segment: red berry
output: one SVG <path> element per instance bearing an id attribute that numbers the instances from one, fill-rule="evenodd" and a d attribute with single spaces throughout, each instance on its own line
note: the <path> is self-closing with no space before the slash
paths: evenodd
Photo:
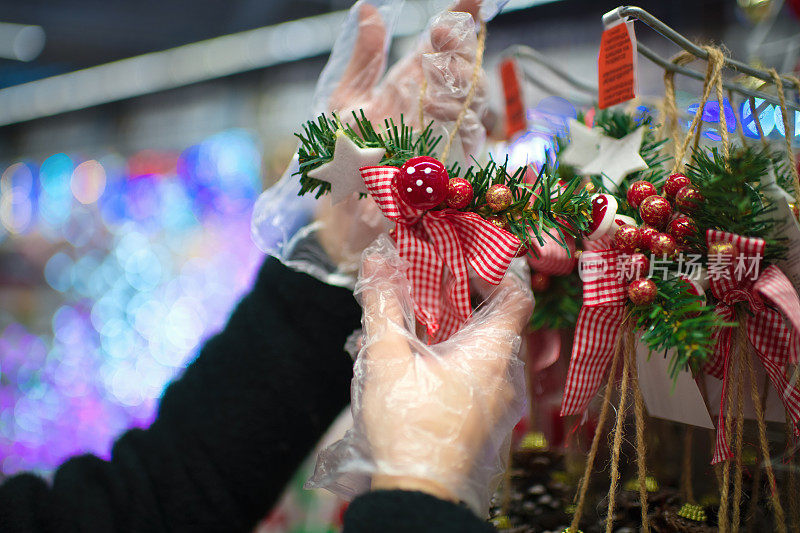
<path id="1" fill-rule="evenodd" d="M 676 195 L 675 198 L 676 207 L 681 211 L 687 213 L 692 213 L 698 208 L 705 199 L 697 188 L 692 185 L 687 185 L 679 190 Z"/>
<path id="2" fill-rule="evenodd" d="M 639 228 L 640 241 L 638 247 L 642 249 L 650 249 L 650 244 L 652 237 L 659 234 L 659 231 L 651 226 L 644 225 Z"/>
<path id="3" fill-rule="evenodd" d="M 474 193 L 473 188 L 469 181 L 462 178 L 452 178 L 448 181 L 446 201 L 448 207 L 455 209 L 462 209 L 469 205 L 473 198 Z"/>
<path id="4" fill-rule="evenodd" d="M 426 156 L 418 156 L 410 159 L 403 165 L 395 178 L 395 183 L 400 199 L 411 207 L 424 210 L 434 208 L 446 199 L 449 179 L 445 166 L 434 158 Z"/>
<path id="5" fill-rule="evenodd" d="M 657 295 L 657 288 L 654 282 L 649 279 L 638 279 L 633 281 L 632 281 L 628 287 L 628 294 L 629 298 L 633 304 L 639 306 L 651 304 L 655 299 Z"/>
<path id="6" fill-rule="evenodd" d="M 489 187 L 486 193 L 486 200 L 487 204 L 491 210 L 497 212 L 502 211 L 510 207 L 513 202 L 513 196 L 509 187 L 503 184 L 496 184 Z"/>
<path id="7" fill-rule="evenodd" d="M 667 223 L 672 214 L 672 206 L 666 198 L 656 195 L 645 198 L 640 205 L 639 212 L 643 222 L 658 229 L 663 229 Z"/>
<path id="8" fill-rule="evenodd" d="M 623 225 L 617 229 L 613 239 L 613 243 L 616 248 L 625 253 L 633 253 L 639 244 L 640 237 L 638 228 L 632 225 Z"/>
<path id="9" fill-rule="evenodd" d="M 678 192 L 684 187 L 691 184 L 690 180 L 684 175 L 680 173 L 676 173 L 669 176 L 665 182 L 662 189 L 664 196 L 672 200 Z"/>
<path id="10" fill-rule="evenodd" d="M 630 206 L 634 208 L 638 208 L 642 201 L 648 197 L 657 194 L 657 191 L 655 187 L 652 183 L 645 181 L 636 181 L 631 184 L 626 194 L 626 198 Z"/>
<path id="11" fill-rule="evenodd" d="M 669 233 L 679 245 L 684 246 L 688 245 L 697 231 L 697 229 L 692 219 L 685 216 L 680 216 L 670 221 L 668 228 Z"/>
<path id="12" fill-rule="evenodd" d="M 539 272 L 534 272 L 531 276 L 531 287 L 534 292 L 544 292 L 549 288 L 550 284 L 550 277 L 546 274 Z"/>
<path id="13" fill-rule="evenodd" d="M 650 262 L 646 255 L 639 253 L 633 253 L 629 259 L 630 263 L 628 271 L 632 276 L 633 279 L 638 279 L 649 276 Z"/>
<path id="14" fill-rule="evenodd" d="M 651 238 L 650 249 L 653 255 L 658 258 L 665 256 L 669 258 L 673 257 L 677 251 L 677 243 L 673 237 L 664 233 L 659 233 Z"/>

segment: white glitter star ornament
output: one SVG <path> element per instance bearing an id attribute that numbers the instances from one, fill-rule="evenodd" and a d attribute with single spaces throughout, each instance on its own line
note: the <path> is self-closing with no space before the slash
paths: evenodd
<path id="1" fill-rule="evenodd" d="M 308 172 L 308 176 L 330 183 L 331 187 L 332 203 L 336 204 L 349 198 L 355 193 L 368 193 L 363 180 L 358 169 L 367 166 L 373 166 L 379 164 L 386 151 L 382 148 L 361 148 L 342 131 L 337 131 L 333 157 L 330 161 L 313 170 Z"/>
<path id="2" fill-rule="evenodd" d="M 566 164 L 577 167 L 579 174 L 584 175 L 602 175 L 605 186 L 612 191 L 616 191 L 620 183 L 628 174 L 649 168 L 639 152 L 642 143 L 644 132 L 644 127 L 640 127 L 621 139 L 614 139 L 603 134 L 601 130 L 589 128 L 574 119 L 570 119 L 569 126 L 571 141 L 559 158 Z"/>

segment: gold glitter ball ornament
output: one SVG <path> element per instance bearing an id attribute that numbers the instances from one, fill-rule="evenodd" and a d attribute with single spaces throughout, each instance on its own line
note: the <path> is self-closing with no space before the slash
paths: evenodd
<path id="1" fill-rule="evenodd" d="M 739 254 L 739 251 L 736 245 L 730 242 L 719 241 L 709 244 L 708 251 L 708 255 L 710 258 L 714 257 L 721 261 L 729 262 L 736 258 Z"/>
<path id="2" fill-rule="evenodd" d="M 507 218 L 503 215 L 492 215 L 485 218 L 497 227 L 501 229 L 507 229 Z"/>
<path id="3" fill-rule="evenodd" d="M 513 202 L 513 196 L 509 187 L 503 184 L 495 184 L 488 188 L 485 196 L 487 205 L 492 211 L 497 212 L 502 211 L 509 208 Z"/>

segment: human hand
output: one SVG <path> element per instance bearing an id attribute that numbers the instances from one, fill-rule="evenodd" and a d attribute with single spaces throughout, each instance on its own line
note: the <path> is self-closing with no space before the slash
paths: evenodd
<path id="1" fill-rule="evenodd" d="M 430 30 L 423 36 L 415 49 L 399 61 L 383 76 L 386 60 L 386 26 L 377 9 L 372 4 L 362 3 L 358 8 L 358 33 L 349 63 L 327 102 L 328 110 L 337 112 L 345 121 L 350 117 L 350 111 L 363 110 L 368 119 L 382 123 L 385 118 L 392 118 L 398 124 L 401 117 L 418 132 L 422 126 L 420 119 L 420 105 L 424 124 L 434 120 L 435 134 L 444 136 L 439 149 L 447 142 L 448 132 L 463 109 L 464 115 L 451 149 L 452 159 L 463 159 L 479 150 L 485 139 L 485 130 L 481 122 L 486 108 L 486 79 L 482 69 L 478 74 L 473 97 L 467 109 L 464 105 L 472 84 L 478 43 L 474 18 L 480 9 L 480 0 L 461 0 L 448 12 L 444 12 L 433 20 Z M 336 205 L 326 201 L 320 203 L 315 219 L 321 223 L 317 238 L 328 255 L 341 271 L 354 273 L 358 267 L 362 251 L 381 233 L 387 231 L 387 225 L 372 199 L 358 200 L 354 198 Z"/>
<path id="2" fill-rule="evenodd" d="M 493 483 L 502 471 L 505 444 L 513 427 L 521 416 L 524 403 L 523 363 L 517 358 L 521 331 L 532 311 L 533 300 L 526 281 L 510 271 L 462 329 L 445 342 L 432 346 L 425 345 L 414 334 L 413 305 L 403 263 L 387 238 L 382 238 L 367 253 L 355 292 L 363 304 L 364 344 L 355 363 L 352 396 L 355 438 L 365 438 L 373 466 L 372 489 L 420 490 L 444 499 L 465 501 L 477 512 L 488 505 Z"/>

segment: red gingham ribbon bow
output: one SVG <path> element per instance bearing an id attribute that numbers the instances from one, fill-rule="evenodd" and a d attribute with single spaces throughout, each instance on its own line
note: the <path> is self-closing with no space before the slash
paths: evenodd
<path id="1" fill-rule="evenodd" d="M 584 251 L 579 262 L 579 268 L 583 281 L 583 305 L 579 313 L 561 409 L 561 417 L 584 412 L 601 385 L 601 381 L 612 358 L 619 332 L 627 299 L 626 288 L 618 273 L 619 250 L 602 250 L 600 251 Z"/>
<path id="2" fill-rule="evenodd" d="M 409 207 L 399 199 L 393 186 L 394 177 L 400 172 L 399 168 L 388 166 L 376 166 L 360 168 L 365 185 L 386 217 L 396 222 L 395 238 L 400 256 L 410 261 L 409 277 L 414 297 L 416 317 L 426 326 L 433 343 L 448 339 L 466 320 L 471 313 L 467 263 L 486 281 L 492 284 L 499 284 L 521 246 L 521 241 L 510 233 L 494 225 L 475 213 L 446 209 L 435 211 L 423 211 Z M 443 281 L 448 292 L 443 299 L 442 288 Z"/>
<path id="3" fill-rule="evenodd" d="M 736 317 L 732 305 L 738 302 L 747 302 L 750 313 L 741 313 L 738 319 L 743 320 L 748 337 L 772 384 L 780 394 L 787 412 L 796 430 L 800 419 L 800 392 L 788 382 L 784 374 L 784 365 L 798 360 L 798 332 L 800 328 L 800 299 L 788 278 L 775 266 L 769 266 L 755 279 L 739 279 L 751 277 L 739 275 L 729 269 L 725 275 L 709 275 L 712 293 L 719 300 L 715 312 L 726 321 L 736 321 Z M 714 358 L 705 366 L 705 372 L 723 381 L 715 447 L 712 465 L 732 457 L 725 435 L 725 399 L 733 328 L 727 327 L 719 332 Z M 742 261 L 757 260 L 762 256 L 766 245 L 762 239 L 745 237 L 715 230 L 707 230 L 707 243 L 720 242 L 731 242 L 738 248 Z M 734 266 L 740 258 L 733 258 Z"/>

